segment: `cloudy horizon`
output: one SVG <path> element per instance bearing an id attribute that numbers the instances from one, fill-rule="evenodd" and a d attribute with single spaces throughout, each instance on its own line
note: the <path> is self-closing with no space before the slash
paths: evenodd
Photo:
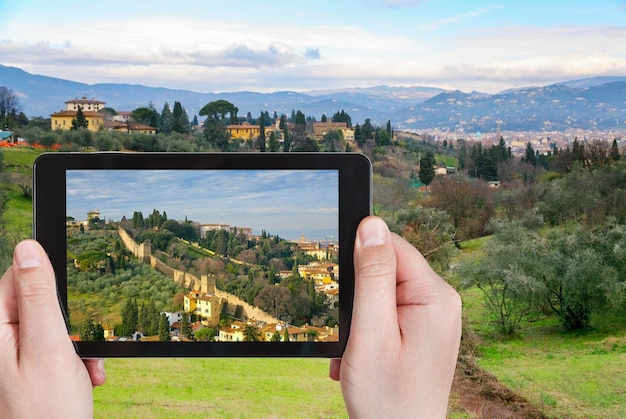
<path id="1" fill-rule="evenodd" d="M 425 86 L 492 93 L 515 87 L 539 85 L 587 77 L 626 75 L 626 45 L 619 39 L 626 39 L 626 4 L 623 0 L 519 1 L 506 2 L 418 0 L 375 0 L 334 2 L 321 0 L 313 7 L 282 0 L 267 4 L 243 0 L 235 7 L 207 2 L 181 0 L 177 2 L 112 0 L 97 7 L 83 7 L 83 3 L 73 0 L 64 3 L 64 8 L 45 0 L 25 0 L 18 2 L 0 1 L 0 64 L 17 67 L 32 73 L 87 83 L 126 83 L 203 92 L 249 91 L 266 92 L 287 90 L 300 91 L 354 87 L 389 86 Z"/>

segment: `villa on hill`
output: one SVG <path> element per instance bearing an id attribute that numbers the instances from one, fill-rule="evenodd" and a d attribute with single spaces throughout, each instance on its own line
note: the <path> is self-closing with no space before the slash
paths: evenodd
<path id="1" fill-rule="evenodd" d="M 120 117 L 109 120 L 102 111 L 105 107 L 106 103 L 95 98 L 89 99 L 85 96 L 80 99 L 69 100 L 65 102 L 65 109 L 51 114 L 51 130 L 70 130 L 72 127 L 72 123 L 76 118 L 80 108 L 87 122 L 87 129 L 93 132 L 104 129 L 111 131 L 134 133 L 156 134 L 156 128 L 133 122 L 129 111 L 119 111 Z"/>
<path id="2" fill-rule="evenodd" d="M 54 130 L 69 130 L 72 126 L 72 121 L 76 119 L 79 107 L 81 109 L 84 116 L 87 121 L 89 131 L 97 131 L 103 127 L 104 119 L 104 115 L 98 111 L 104 108 L 105 102 L 99 101 L 92 98 L 91 100 L 84 96 L 80 99 L 70 100 L 65 102 L 66 106 L 64 110 L 51 114 L 51 128 Z"/>

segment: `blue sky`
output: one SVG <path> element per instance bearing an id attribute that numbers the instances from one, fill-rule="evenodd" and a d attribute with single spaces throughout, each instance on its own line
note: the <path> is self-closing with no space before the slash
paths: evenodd
<path id="1" fill-rule="evenodd" d="M 0 64 L 20 67 L 29 72 L 89 83 L 118 82 L 187 89 L 201 92 L 307 90 L 384 85 L 406 86 L 415 85 L 492 92 L 514 87 L 540 85 L 579 78 L 626 74 L 626 0 L 502 0 L 498 1 L 454 0 L 320 0 L 312 2 L 240 0 L 236 2 L 187 0 L 112 0 L 94 3 L 71 0 L 60 3 L 47 0 L 0 0 Z"/>
<path id="2" fill-rule="evenodd" d="M 331 170 L 262 170 L 258 171 L 228 170 L 217 171 L 185 170 L 174 171 L 162 170 L 143 171 L 137 170 L 75 170 L 67 172 L 67 214 L 78 220 L 84 220 L 88 210 L 99 210 L 102 218 L 119 221 L 123 215 L 130 219 L 135 211 L 141 211 L 145 218 L 155 209 L 166 212 L 169 219 L 183 220 L 187 219 L 202 223 L 220 223 L 252 228 L 254 234 L 260 234 L 262 229 L 273 235 L 277 234 L 282 238 L 298 240 L 304 232 L 307 239 L 324 240 L 327 235 L 338 239 L 338 172 Z"/>

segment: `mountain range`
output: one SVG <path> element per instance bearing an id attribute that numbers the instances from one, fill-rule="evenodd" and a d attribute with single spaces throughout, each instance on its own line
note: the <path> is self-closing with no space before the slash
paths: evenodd
<path id="1" fill-rule="evenodd" d="M 361 123 L 368 117 L 374 124 L 383 125 L 390 119 L 396 129 L 419 130 L 433 129 L 454 130 L 461 128 L 466 132 L 494 131 L 499 123 L 504 131 L 557 131 L 569 128 L 592 129 L 626 129 L 626 77 L 599 77 L 568 81 L 556 84 L 507 90 L 496 94 L 475 92 L 447 91 L 439 88 L 418 86 L 406 87 L 379 86 L 368 88 L 352 88 L 303 92 L 281 91 L 270 93 L 246 92 L 201 93 L 192 91 L 150 87 L 133 84 L 87 84 L 29 73 L 18 68 L 0 65 L 0 85 L 10 88 L 17 94 L 24 112 L 28 116 L 47 116 L 64 108 L 64 101 L 85 96 L 106 102 L 106 106 L 119 110 L 132 110 L 151 103 L 160 111 L 165 103 L 181 102 L 191 119 L 207 103 L 220 99 L 228 100 L 239 108 L 239 115 L 250 113 L 254 118 L 262 111 L 290 114 L 294 109 L 319 119 L 324 114 L 329 116 L 343 109 L 351 116 L 353 123 Z"/>

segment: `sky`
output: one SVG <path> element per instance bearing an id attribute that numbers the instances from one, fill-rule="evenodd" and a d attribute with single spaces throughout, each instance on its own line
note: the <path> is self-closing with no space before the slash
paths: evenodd
<path id="1" fill-rule="evenodd" d="M 393 86 L 426 86 L 493 93 L 509 88 L 533 86 L 596 76 L 626 76 L 626 0 L 318 0 L 314 2 L 239 0 L 235 2 L 208 0 L 109 0 L 102 2 L 31 0 L 0 0 L 0 64 L 17 67 L 29 72 L 87 83 L 127 83 L 205 92 L 255 91 L 259 92 L 324 90 L 350 87 Z"/>
<path id="2" fill-rule="evenodd" d="M 288 240 L 300 240 L 303 233 L 307 240 L 338 240 L 338 172 L 334 170 L 172 170 L 71 170 L 66 172 L 66 214 L 78 220 L 85 220 L 89 210 L 99 210 L 101 219 L 119 221 L 124 216 L 131 220 L 135 211 L 141 211 L 145 219 L 156 209 L 161 213 L 166 212 L 167 218 L 182 221 L 186 219 L 204 224 L 223 224 L 252 228 L 254 234 L 261 234 L 262 230 Z"/>

